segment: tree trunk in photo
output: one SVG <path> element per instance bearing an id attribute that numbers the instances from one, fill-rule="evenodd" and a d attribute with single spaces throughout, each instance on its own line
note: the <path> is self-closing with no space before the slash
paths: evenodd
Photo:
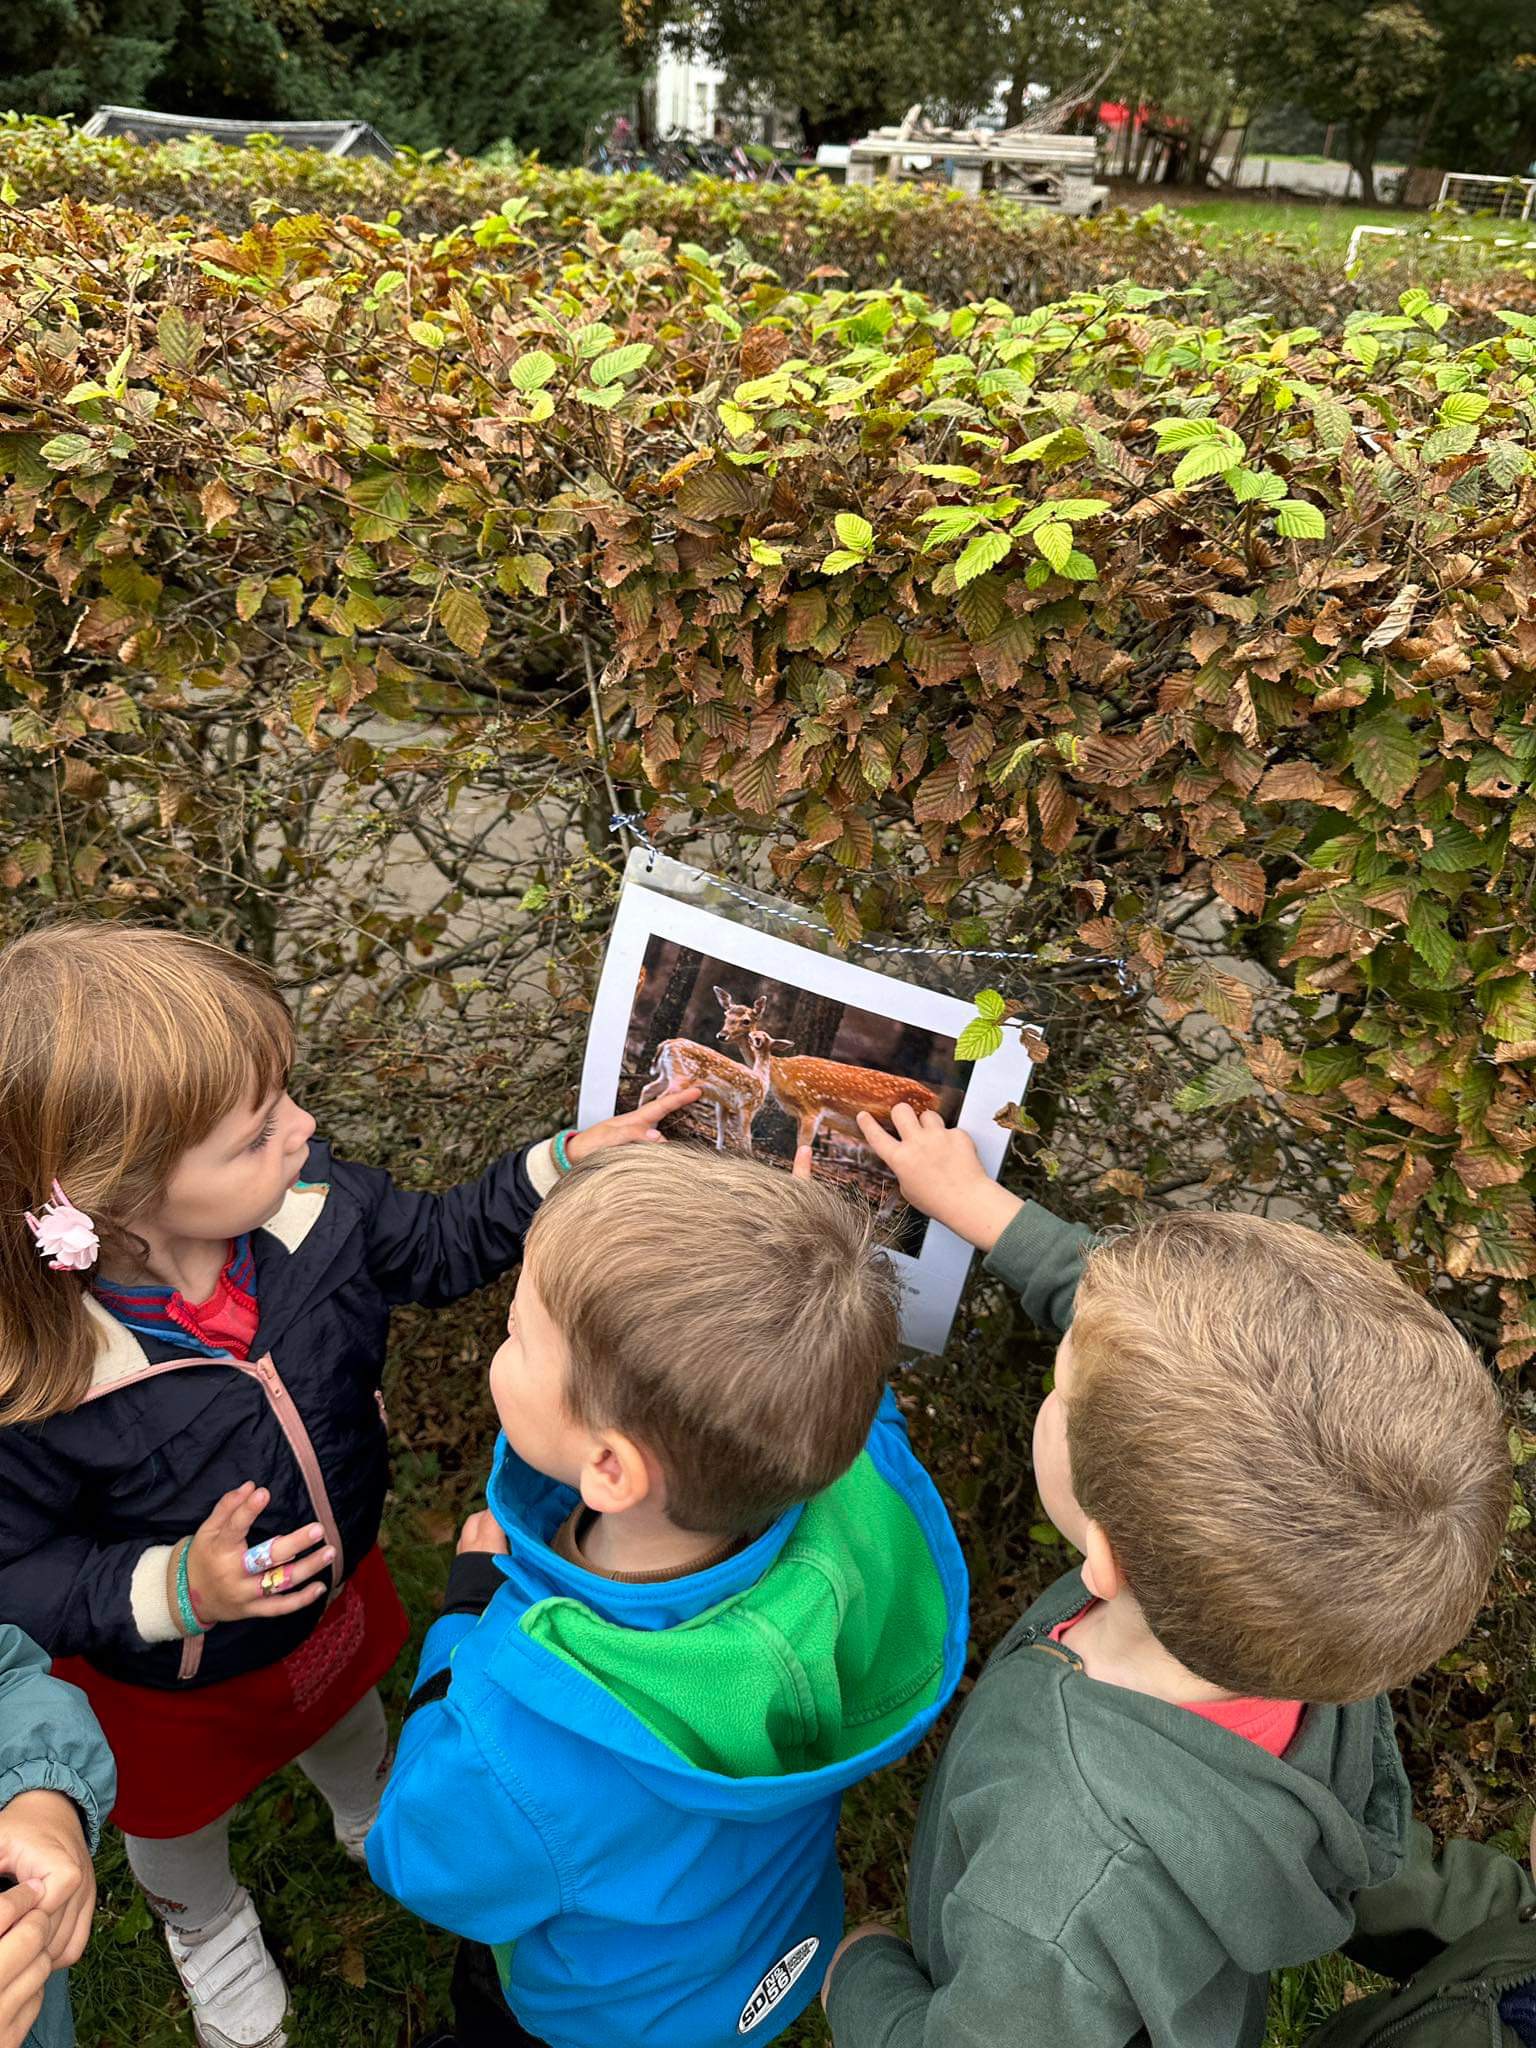
<path id="1" fill-rule="evenodd" d="M 837 1001 L 801 991 L 796 995 L 783 1025 L 773 1023 L 774 1034 L 791 1040 L 795 1054 L 817 1057 L 830 1057 L 843 1014 L 843 1006 Z"/>
<path id="2" fill-rule="evenodd" d="M 698 971 L 697 956 L 681 948 L 654 1009 L 647 1031 L 640 1066 L 642 1072 L 648 1071 L 655 1058 L 658 1046 L 667 1039 L 681 1035 L 682 1023 L 695 991 Z"/>

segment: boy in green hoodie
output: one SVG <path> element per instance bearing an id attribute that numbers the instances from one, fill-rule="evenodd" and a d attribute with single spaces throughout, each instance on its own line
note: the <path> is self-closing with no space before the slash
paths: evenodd
<path id="1" fill-rule="evenodd" d="M 1254 2048 L 1264 2039 L 1267 1974 L 1341 1946 L 1394 1975 L 1536 1890 L 1513 1860 L 1462 1841 L 1435 1858 L 1427 1831 L 1413 1822 L 1386 1689 L 1407 1682 L 1461 1639 L 1481 1602 L 1507 1521 L 1511 1467 L 1490 1377 L 1448 1321 L 1365 1251 L 1292 1225 L 1232 1214 L 1176 1213 L 1102 1243 L 990 1182 L 965 1135 L 898 1108 L 895 1136 L 866 1121 L 862 1134 L 897 1176 L 908 1200 L 978 1246 L 1043 1327 L 1065 1333 L 1034 1434 L 1034 1477 L 1047 1512 L 1084 1560 L 1025 1613 L 994 1654 L 961 1715 L 924 1796 L 909 1872 L 910 1945 L 881 1927 L 860 1927 L 839 1946 L 823 1990 L 837 2048 L 1125 2048 Z"/>

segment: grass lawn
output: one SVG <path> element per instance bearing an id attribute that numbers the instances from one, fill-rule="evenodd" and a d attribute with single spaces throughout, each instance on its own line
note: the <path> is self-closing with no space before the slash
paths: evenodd
<path id="1" fill-rule="evenodd" d="M 1313 251 L 1342 256 L 1354 228 L 1364 224 L 1423 231 L 1436 218 L 1427 213 L 1389 207 L 1371 208 L 1337 202 L 1211 196 L 1173 202 L 1179 215 L 1204 228 L 1212 239 L 1225 241 L 1248 235 L 1271 235 Z M 1491 240 L 1500 235 L 1528 235 L 1536 252 L 1536 225 L 1486 219 L 1436 222 L 1440 232 Z"/>

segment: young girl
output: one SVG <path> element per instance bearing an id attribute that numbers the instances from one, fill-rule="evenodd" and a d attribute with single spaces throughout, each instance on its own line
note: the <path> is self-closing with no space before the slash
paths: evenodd
<path id="1" fill-rule="evenodd" d="M 129 1863 L 165 1928 L 204 2048 L 280 2048 L 288 1997 L 250 1899 L 231 1874 L 228 1830 L 235 1807 L 273 1772 L 296 1760 L 331 1805 L 339 1844 L 359 1863 L 389 1764 L 385 1718 L 376 1685 L 404 1646 L 409 1627 L 377 1541 L 389 1474 L 380 1386 L 391 1307 L 411 1301 L 439 1306 L 491 1281 L 515 1262 L 542 1191 L 587 1150 L 645 1139 L 692 1094 L 670 1093 L 638 1112 L 501 1157 L 480 1179 L 437 1196 L 401 1192 L 383 1172 L 336 1158 L 285 1090 L 294 1047 L 289 1016 L 268 975 L 251 963 L 192 937 L 124 926 L 63 924 L 20 938 L 0 957 L 0 1615 L 24 1627 L 87 1694 L 116 1754 Z"/>

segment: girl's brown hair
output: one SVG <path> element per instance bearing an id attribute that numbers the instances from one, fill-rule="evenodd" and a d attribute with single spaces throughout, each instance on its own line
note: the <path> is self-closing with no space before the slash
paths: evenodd
<path id="1" fill-rule="evenodd" d="M 46 1200 L 54 1179 L 95 1224 L 107 1270 L 144 1255 L 132 1225 L 162 1194 L 179 1159 L 233 1108 L 256 1104 L 283 1087 L 293 1054 L 293 1028 L 285 1005 L 266 970 L 211 943 L 170 931 L 107 924 L 63 923 L 33 931 L 0 952 L 0 1424 L 37 1422 L 76 1406 L 89 1387 L 98 1341 L 85 1305 L 87 1275 L 52 1271 L 40 1256 L 24 1216 Z"/>

